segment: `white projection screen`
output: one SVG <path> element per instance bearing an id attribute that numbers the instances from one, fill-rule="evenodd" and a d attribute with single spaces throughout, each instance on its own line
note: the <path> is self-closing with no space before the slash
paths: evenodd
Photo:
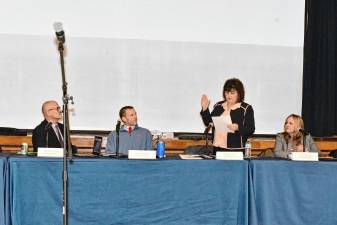
<path id="1" fill-rule="evenodd" d="M 62 105 L 61 71 L 53 27 L 55 21 L 62 21 L 66 36 L 66 45 L 65 66 L 69 94 L 74 97 L 75 105 L 69 107 L 74 111 L 70 115 L 71 130 L 112 130 L 118 118 L 118 110 L 125 105 L 134 105 L 137 111 L 140 125 L 149 129 L 170 132 L 203 132 L 204 126 L 200 117 L 200 98 L 202 94 L 207 94 L 211 100 L 211 105 L 222 99 L 222 88 L 225 80 L 235 76 L 243 81 L 246 91 L 246 101 L 254 107 L 257 134 L 271 134 L 282 131 L 284 119 L 289 113 L 301 113 L 304 9 L 304 0 L 216 0 L 212 1 L 196 0 L 135 0 L 55 1 L 37 0 L 32 1 L 14 0 L 3 2 L 0 11 L 0 79 L 1 85 L 0 126 L 32 129 L 42 120 L 41 105 L 45 100 L 55 99 Z"/>

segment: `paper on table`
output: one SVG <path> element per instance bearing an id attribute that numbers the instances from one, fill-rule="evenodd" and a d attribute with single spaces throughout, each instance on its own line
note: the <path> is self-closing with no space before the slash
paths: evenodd
<path id="1" fill-rule="evenodd" d="M 199 155 L 193 155 L 181 154 L 179 155 L 181 159 L 189 160 L 204 159 Z"/>
<path id="2" fill-rule="evenodd" d="M 227 116 L 212 117 L 212 118 L 216 131 L 220 133 L 234 133 L 233 131 L 229 129 L 227 125 L 232 124 L 231 118 L 230 115 L 225 115 Z"/>

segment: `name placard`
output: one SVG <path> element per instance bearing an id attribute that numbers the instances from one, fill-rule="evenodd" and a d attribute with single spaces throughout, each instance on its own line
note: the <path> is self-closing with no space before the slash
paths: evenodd
<path id="1" fill-rule="evenodd" d="M 129 150 L 128 153 L 128 158 L 131 159 L 152 159 L 150 160 L 156 159 L 156 151 L 154 150 Z"/>
<path id="2" fill-rule="evenodd" d="M 316 152 L 291 152 L 289 155 L 289 157 L 291 160 L 298 161 L 318 161 L 318 153 Z"/>
<path id="3" fill-rule="evenodd" d="M 47 157 L 62 158 L 63 156 L 63 148 L 47 148 L 39 147 L 38 149 L 37 156 L 40 157 Z"/>
<path id="4" fill-rule="evenodd" d="M 225 152 L 216 152 L 216 159 L 219 160 L 243 160 L 243 153 L 241 152 L 223 151 Z"/>

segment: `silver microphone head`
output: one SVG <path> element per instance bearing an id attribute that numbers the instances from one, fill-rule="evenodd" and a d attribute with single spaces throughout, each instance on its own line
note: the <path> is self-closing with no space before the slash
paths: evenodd
<path id="1" fill-rule="evenodd" d="M 55 22 L 53 25 L 55 30 L 56 36 L 59 42 L 64 43 L 65 43 L 65 33 L 63 29 L 62 23 L 60 22 Z"/>
<path id="2" fill-rule="evenodd" d="M 63 31 L 63 26 L 61 22 L 54 22 L 53 26 L 56 33 Z"/>

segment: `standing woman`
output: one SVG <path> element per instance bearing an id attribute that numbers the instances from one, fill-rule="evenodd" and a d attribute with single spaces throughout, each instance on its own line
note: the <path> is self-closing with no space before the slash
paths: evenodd
<path id="1" fill-rule="evenodd" d="M 231 150 L 244 150 L 244 146 L 249 136 L 253 134 L 255 130 L 254 113 L 252 106 L 244 102 L 245 93 L 243 84 L 239 79 L 235 78 L 231 78 L 226 81 L 223 88 L 223 96 L 224 100 L 219 102 L 214 105 L 212 112 L 211 113 L 209 109 L 210 101 L 206 95 L 202 95 L 201 100 L 201 105 L 202 109 L 200 113 L 204 123 L 207 127 L 211 122 L 213 124 L 212 117 L 226 116 L 230 116 L 232 123 L 227 126 L 231 132 L 227 132 L 223 133 L 213 129 L 213 149 L 215 154 L 217 150 L 218 151 Z"/>
<path id="2" fill-rule="evenodd" d="M 284 126 L 284 132 L 277 134 L 275 146 L 274 151 L 274 156 L 279 157 L 287 158 L 289 153 L 294 152 L 303 152 L 304 150 L 311 152 L 319 152 L 319 151 L 311 136 L 304 131 L 304 124 L 303 120 L 299 115 L 291 114 L 286 119 Z M 303 144 L 305 142 L 305 149 L 303 145 Z"/>

